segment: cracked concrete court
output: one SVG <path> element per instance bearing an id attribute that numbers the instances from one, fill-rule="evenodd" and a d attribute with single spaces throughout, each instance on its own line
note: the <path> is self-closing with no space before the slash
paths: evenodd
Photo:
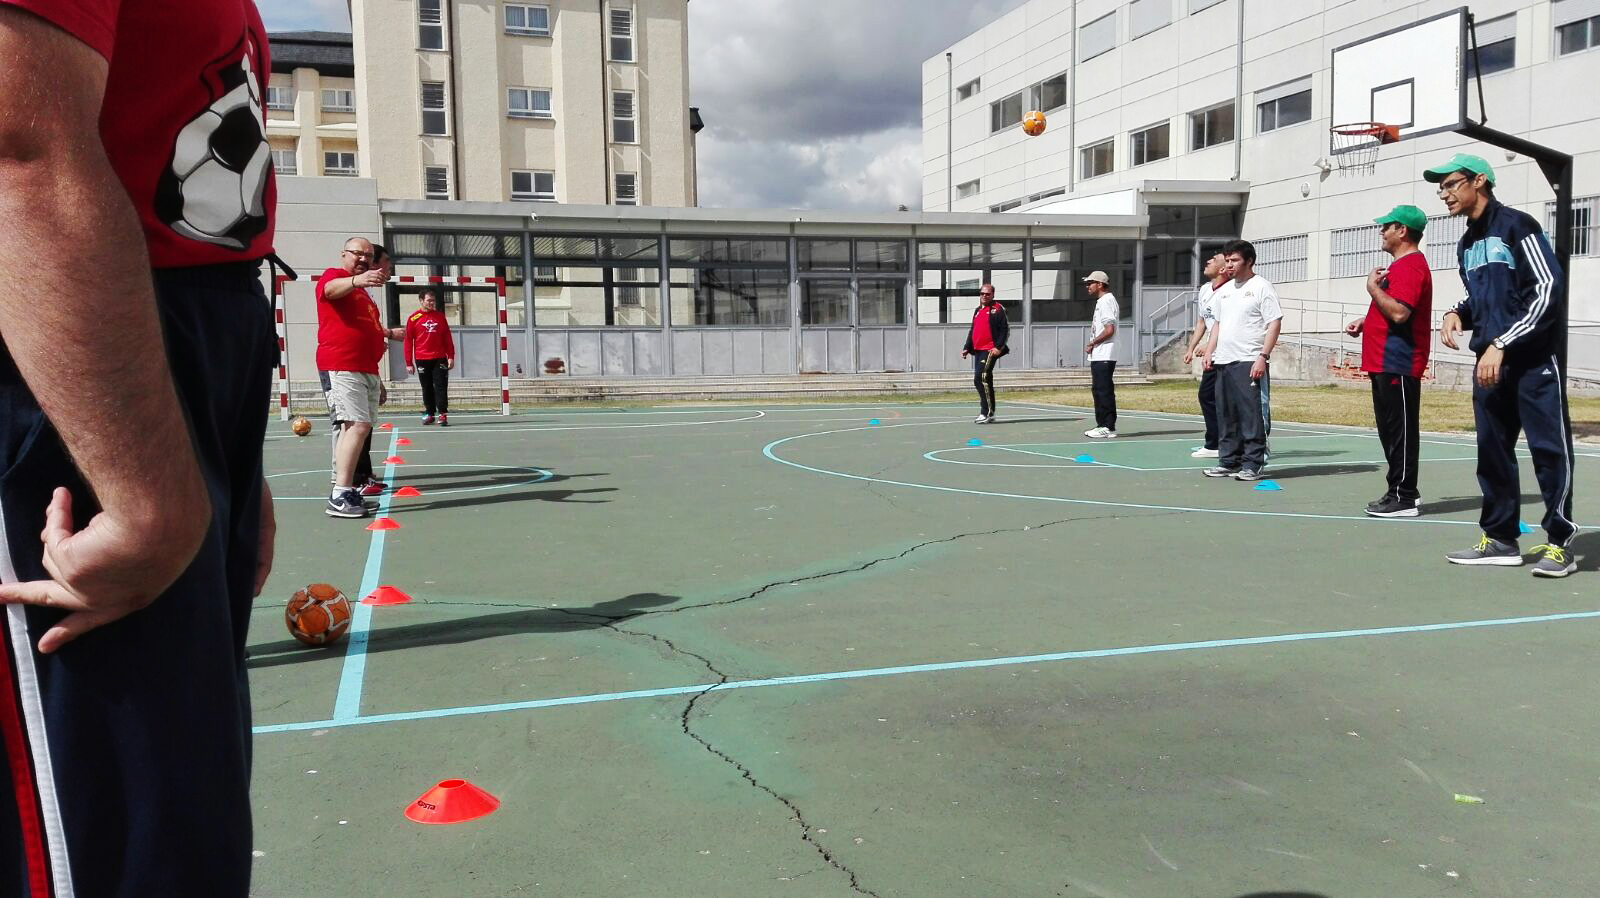
<path id="1" fill-rule="evenodd" d="M 327 452 L 324 420 L 302 441 L 273 426 L 266 451 L 281 524 L 277 563 L 251 627 L 258 895 L 850 896 L 1082 895 L 1129 896 L 1584 894 L 1592 877 L 1582 847 L 1600 834 L 1597 691 L 1589 675 L 1600 542 L 1579 536 L 1580 574 L 1564 581 L 1534 582 L 1525 569 L 1469 570 L 1443 565 L 1442 554 L 1476 539 L 1472 447 L 1443 436 L 1423 446 L 1424 517 L 1375 522 L 1359 509 L 1382 489 L 1381 452 L 1369 431 L 1275 424 L 1271 491 L 1199 477 L 1197 419 L 1123 412 L 1121 440 L 1090 443 L 1082 410 L 1003 401 L 999 425 L 973 426 L 969 407 L 921 403 L 633 408 L 565 406 L 456 419 L 443 431 L 398 414 L 374 452 L 405 457 L 386 477 L 424 493 L 384 507 L 403 529 L 377 534 L 321 514 Z M 413 595 L 411 605 L 359 609 L 360 634 L 331 650 L 305 650 L 281 629 L 283 600 L 311 581 L 332 581 L 355 600 L 381 582 Z M 400 812 L 430 785 L 463 777 L 502 799 L 495 814 L 458 826 L 419 827 Z M 1524 470 L 1526 520 L 1539 518 L 1531 470 Z M 1580 488 L 1578 521 L 1594 517 Z"/>

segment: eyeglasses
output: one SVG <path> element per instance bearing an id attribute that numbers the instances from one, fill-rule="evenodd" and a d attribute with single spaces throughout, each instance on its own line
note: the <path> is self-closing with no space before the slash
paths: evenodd
<path id="1" fill-rule="evenodd" d="M 346 249 L 342 252 L 353 255 L 359 258 L 364 258 L 371 259 L 373 254 L 370 252 L 354 251 Z"/>
<path id="2" fill-rule="evenodd" d="M 1436 193 L 1442 196 L 1448 193 L 1453 193 L 1464 185 L 1470 183 L 1472 179 L 1465 177 L 1445 181 L 1440 183 Z"/>

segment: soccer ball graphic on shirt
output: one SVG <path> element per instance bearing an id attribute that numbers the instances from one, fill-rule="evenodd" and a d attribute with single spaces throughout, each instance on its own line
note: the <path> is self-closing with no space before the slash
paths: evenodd
<path id="1" fill-rule="evenodd" d="M 154 207 L 158 217 L 183 237 L 233 249 L 243 249 L 267 227 L 264 195 L 271 168 L 270 149 L 263 132 L 263 116 L 256 74 L 253 70 L 254 45 L 246 35 L 237 47 L 207 71 L 205 81 L 212 91 L 213 101 L 181 129 L 174 144 L 172 158 L 157 186 Z"/>

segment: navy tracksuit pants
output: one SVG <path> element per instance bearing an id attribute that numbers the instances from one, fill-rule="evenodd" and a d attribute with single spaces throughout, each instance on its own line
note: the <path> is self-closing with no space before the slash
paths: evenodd
<path id="1" fill-rule="evenodd" d="M 1550 544 L 1566 547 L 1578 527 L 1572 522 L 1573 444 L 1562 372 L 1554 355 L 1538 360 L 1518 360 L 1504 365 L 1499 383 L 1489 389 L 1475 385 L 1473 394 L 1478 450 L 1477 474 L 1483 498 L 1480 522 L 1484 534 L 1503 542 L 1516 542 L 1519 536 L 1520 482 L 1515 450 L 1519 431 L 1526 436 L 1536 476 L 1546 509 L 1542 524 Z"/>

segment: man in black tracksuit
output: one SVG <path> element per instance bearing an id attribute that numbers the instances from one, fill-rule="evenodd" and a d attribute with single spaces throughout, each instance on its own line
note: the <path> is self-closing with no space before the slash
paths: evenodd
<path id="1" fill-rule="evenodd" d="M 993 370 L 999 358 L 1009 352 L 1008 341 L 1009 325 L 1004 309 L 995 298 L 995 289 L 992 284 L 984 284 L 980 289 L 980 305 L 975 309 L 972 323 L 961 354 L 963 359 L 971 355 L 974 362 L 974 380 L 980 399 L 980 412 L 973 422 L 980 424 L 995 423 L 996 401 L 993 384 Z"/>
<path id="2" fill-rule="evenodd" d="M 1542 523 L 1549 542 L 1532 550 L 1541 555 L 1532 572 L 1539 577 L 1565 577 L 1576 568 L 1567 548 L 1578 527 L 1572 522 L 1574 462 L 1563 372 L 1557 355 L 1560 329 L 1565 313 L 1558 294 L 1563 272 L 1537 220 L 1493 198 L 1494 173 L 1485 159 L 1458 153 L 1447 162 L 1425 172 L 1452 214 L 1465 214 L 1470 219 L 1457 251 L 1466 297 L 1443 316 L 1441 342 L 1453 349 L 1462 330 L 1472 330 L 1469 348 L 1478 356 L 1473 397 L 1478 443 L 1478 478 L 1483 495 L 1481 538 L 1475 547 L 1446 556 L 1454 564 L 1517 566 L 1524 562 L 1518 546 L 1520 487 L 1515 451 L 1519 430 L 1525 434 L 1546 510 Z"/>

